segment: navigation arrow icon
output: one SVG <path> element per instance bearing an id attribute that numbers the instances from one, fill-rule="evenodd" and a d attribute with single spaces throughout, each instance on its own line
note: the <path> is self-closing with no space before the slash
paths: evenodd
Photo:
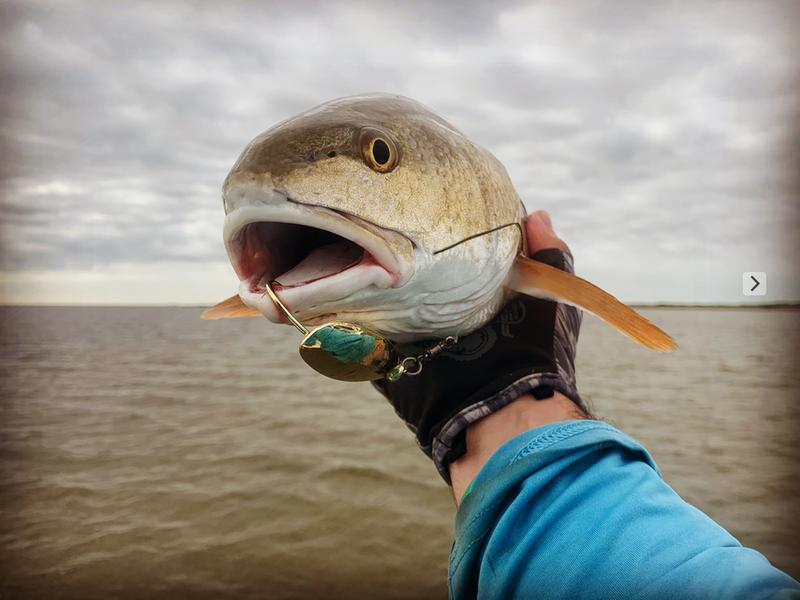
<path id="1" fill-rule="evenodd" d="M 767 292 L 767 274 L 764 272 L 744 272 L 742 275 L 742 293 L 746 296 L 765 296 Z"/>

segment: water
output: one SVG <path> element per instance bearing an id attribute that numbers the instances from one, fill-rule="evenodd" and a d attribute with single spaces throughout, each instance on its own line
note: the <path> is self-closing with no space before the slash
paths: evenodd
<path id="1" fill-rule="evenodd" d="M 331 382 L 311 372 L 296 356 L 297 332 L 254 320 L 201 322 L 197 308 L 4 308 L 0 310 L 0 407 L 0 592 L 1 596 L 94 597 L 192 596 L 295 598 L 444 598 L 454 510 L 453 499 L 394 412 L 368 385 Z M 677 491 L 797 578 L 800 573 L 797 510 L 800 406 L 799 402 L 800 310 L 651 309 L 645 312 L 679 340 L 680 352 L 665 356 L 642 350 L 590 317 L 586 319 L 579 351 L 579 385 L 599 414 L 646 444 Z"/>

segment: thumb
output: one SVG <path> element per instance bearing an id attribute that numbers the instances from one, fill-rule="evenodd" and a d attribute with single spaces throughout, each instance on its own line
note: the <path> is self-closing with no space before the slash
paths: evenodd
<path id="1" fill-rule="evenodd" d="M 529 214 L 525 222 L 527 236 L 528 238 L 528 254 L 531 255 L 540 250 L 552 248 L 556 248 L 562 250 L 568 250 L 566 243 L 557 236 L 552 227 L 550 215 L 544 210 L 538 210 Z"/>

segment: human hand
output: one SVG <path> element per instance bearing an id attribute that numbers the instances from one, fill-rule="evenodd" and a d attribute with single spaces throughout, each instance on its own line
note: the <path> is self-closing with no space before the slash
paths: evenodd
<path id="1" fill-rule="evenodd" d="M 573 307 L 520 294 L 510 300 L 490 323 L 468 335 L 427 363 L 419 375 L 403 377 L 394 382 L 384 379 L 373 382 L 416 436 L 421 449 L 431 457 L 443 478 L 450 484 L 449 464 L 463 455 L 466 449 L 465 432 L 470 425 L 505 406 L 530 391 L 536 399 L 550 398 L 556 390 L 573 401 L 584 414 L 589 411 L 577 392 L 574 364 L 576 345 L 581 322 L 581 312 Z M 573 273 L 572 257 L 567 246 L 553 231 L 549 215 L 543 210 L 530 214 L 525 222 L 530 258 Z M 413 356 L 430 346 L 430 342 L 399 345 L 400 354 Z"/>

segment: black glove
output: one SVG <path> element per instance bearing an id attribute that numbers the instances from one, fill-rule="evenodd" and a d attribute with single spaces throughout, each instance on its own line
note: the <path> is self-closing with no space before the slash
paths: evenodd
<path id="1" fill-rule="evenodd" d="M 577 391 L 574 364 L 575 353 L 582 313 L 573 307 L 520 294 L 508 302 L 489 324 L 459 339 L 457 343 L 424 363 L 421 373 L 415 376 L 405 375 L 395 382 L 384 379 L 372 382 L 416 435 L 420 448 L 432 459 L 442 477 L 450 484 L 449 465 L 466 452 L 465 432 L 469 425 L 503 407 L 529 391 L 537 399 L 552 397 L 555 389 L 568 397 L 585 413 L 590 413 Z M 544 249 L 535 253 L 532 258 L 568 272 L 573 272 L 571 253 L 557 249 Z M 429 340 L 410 344 L 400 344 L 397 348 L 401 356 L 418 356 L 438 340 Z"/>

